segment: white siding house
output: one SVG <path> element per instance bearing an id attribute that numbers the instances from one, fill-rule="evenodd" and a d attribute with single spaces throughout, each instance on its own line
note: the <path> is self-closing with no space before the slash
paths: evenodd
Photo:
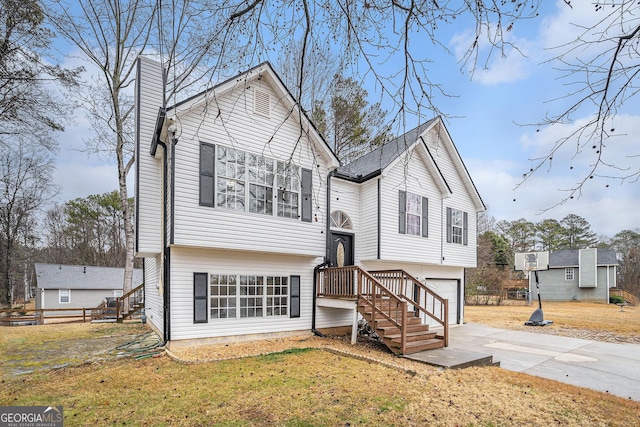
<path id="1" fill-rule="evenodd" d="M 167 109 L 164 104 L 162 66 L 145 58 L 139 59 L 136 94 L 137 140 L 136 147 L 136 255 L 144 259 L 145 302 L 148 321 L 171 345 L 207 340 L 240 339 L 350 325 L 354 317 L 349 311 L 315 305 L 315 270 L 335 258 L 334 238 L 347 243 L 346 263 L 372 269 L 403 268 L 444 293 L 452 293 L 451 316 L 453 323 L 462 321 L 462 307 L 456 302 L 463 285 L 463 268 L 475 266 L 475 214 L 485 208 L 441 120 L 436 118 L 347 166 L 340 167 L 340 162 L 267 62 Z M 420 233 L 416 236 L 413 212 L 399 214 L 399 200 L 415 200 L 420 195 Z M 422 236 L 422 224 L 429 235 Z"/>

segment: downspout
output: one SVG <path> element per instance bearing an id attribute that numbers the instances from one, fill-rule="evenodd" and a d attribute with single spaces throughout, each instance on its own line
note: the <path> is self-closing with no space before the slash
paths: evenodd
<path id="1" fill-rule="evenodd" d="M 322 263 L 317 265 L 314 269 L 313 283 L 312 304 L 312 325 L 311 329 L 313 333 L 317 336 L 322 337 L 326 336 L 320 332 L 316 328 L 316 310 L 317 288 L 317 280 L 319 269 L 326 266 L 330 263 L 327 259 Z"/>
<path id="2" fill-rule="evenodd" d="M 382 228 L 381 221 L 381 180 L 382 179 L 378 178 L 377 183 L 377 259 L 380 260 L 381 258 L 381 232 Z"/>
<path id="3" fill-rule="evenodd" d="M 163 159 L 163 193 L 162 216 L 162 227 L 161 236 L 162 246 L 163 268 L 162 274 L 163 276 L 163 338 L 165 343 L 170 341 L 170 290 L 169 281 L 170 277 L 168 264 L 170 260 L 166 243 L 166 232 L 167 220 L 166 216 L 167 200 L 167 182 L 168 162 L 167 157 L 169 153 L 167 146 L 165 143 L 159 140 L 158 145 L 163 147 L 164 154 Z"/>
<path id="4" fill-rule="evenodd" d="M 441 234 L 441 238 L 440 240 L 441 252 L 440 261 L 441 265 L 444 264 L 444 242 L 447 238 L 447 227 L 445 222 L 444 213 L 444 201 L 442 197 L 440 198 L 441 204 L 441 232 L 442 234 L 442 230 L 444 230 L 444 235 Z M 442 226 L 444 223 L 444 227 Z"/>

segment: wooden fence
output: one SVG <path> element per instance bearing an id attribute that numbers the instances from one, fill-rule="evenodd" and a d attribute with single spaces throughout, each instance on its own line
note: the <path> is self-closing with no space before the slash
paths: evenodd
<path id="1" fill-rule="evenodd" d="M 7 326 L 31 324 L 44 324 L 45 320 L 54 319 L 69 322 L 84 322 L 91 321 L 91 310 L 95 308 L 61 308 L 33 309 L 15 308 L 13 309 L 0 309 L 0 326 Z"/>

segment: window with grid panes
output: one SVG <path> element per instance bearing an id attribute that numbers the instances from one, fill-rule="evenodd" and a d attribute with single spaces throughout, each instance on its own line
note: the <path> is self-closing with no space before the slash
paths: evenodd
<path id="1" fill-rule="evenodd" d="M 210 318 L 236 318 L 237 308 L 236 296 L 237 294 L 237 276 L 233 275 L 222 275 L 212 274 L 210 277 Z"/>

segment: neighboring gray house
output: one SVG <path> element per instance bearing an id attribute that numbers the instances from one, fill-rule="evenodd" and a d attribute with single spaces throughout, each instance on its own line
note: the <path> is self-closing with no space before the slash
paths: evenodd
<path id="1" fill-rule="evenodd" d="M 107 297 L 117 297 L 122 295 L 123 288 L 124 268 L 83 266 L 35 263 L 36 277 L 36 309 L 69 308 L 95 308 Z M 132 288 L 142 284 L 142 269 L 134 269 Z"/>
<path id="2" fill-rule="evenodd" d="M 543 300 L 554 301 L 588 301 L 609 302 L 609 289 L 616 287 L 616 268 L 618 264 L 615 250 L 595 248 L 576 250 L 566 250 L 526 254 L 516 254 L 516 269 L 527 271 L 522 261 L 535 258 L 548 260 L 548 265 L 536 265 L 532 270 L 537 270 L 541 296 Z M 537 298 L 538 292 L 536 285 L 535 276 L 532 272 L 529 276 L 529 286 L 534 302 Z"/>

